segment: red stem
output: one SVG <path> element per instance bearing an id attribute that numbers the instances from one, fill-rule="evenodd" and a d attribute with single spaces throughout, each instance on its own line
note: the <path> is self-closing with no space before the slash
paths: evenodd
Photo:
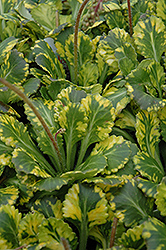
<path id="1" fill-rule="evenodd" d="M 130 4 L 130 0 L 127 0 L 128 8 L 128 14 L 129 20 L 130 34 L 131 38 L 133 33 L 132 19 L 131 8 Z"/>
<path id="2" fill-rule="evenodd" d="M 117 225 L 118 219 L 115 217 L 114 216 L 113 224 L 111 232 L 110 244 L 109 248 L 110 246 L 110 248 L 114 246 L 115 237 Z"/>

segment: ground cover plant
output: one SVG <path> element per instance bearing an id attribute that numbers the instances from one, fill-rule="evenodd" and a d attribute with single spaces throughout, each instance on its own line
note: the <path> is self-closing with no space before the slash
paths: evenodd
<path id="1" fill-rule="evenodd" d="M 166 205 L 165 201 L 166 179 L 166 94 L 165 76 L 166 66 L 166 12 L 166 0 L 155 1 L 141 0 L 123 1 L 79 0 L 23 0 L 0 0 L 0 169 L 0 249 L 47 250 L 96 250 L 137 249 L 146 250 L 165 249 L 166 241 Z"/>

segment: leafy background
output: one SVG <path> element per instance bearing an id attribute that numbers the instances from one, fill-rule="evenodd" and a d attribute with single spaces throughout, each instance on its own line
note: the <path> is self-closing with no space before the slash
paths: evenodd
<path id="1" fill-rule="evenodd" d="M 165 177 L 166 155 L 166 87 L 165 82 L 166 60 L 165 56 L 166 46 L 166 0 L 151 1 L 135 0 L 130 1 L 132 12 L 133 35 L 129 32 L 127 1 L 89 1 L 84 9 L 79 26 L 78 41 L 78 80 L 75 79 L 74 42 L 74 25 L 82 1 L 74 0 L 38 0 L 0 0 L 0 78 L 5 79 L 19 88 L 31 101 L 45 121 L 57 144 L 59 152 L 55 149 L 39 120 L 25 102 L 11 90 L 0 83 L 0 249 L 48 250 L 75 249 L 82 250 L 135 249 L 150 250 L 165 249 L 166 219 L 166 206 L 165 199 L 166 181 Z"/>

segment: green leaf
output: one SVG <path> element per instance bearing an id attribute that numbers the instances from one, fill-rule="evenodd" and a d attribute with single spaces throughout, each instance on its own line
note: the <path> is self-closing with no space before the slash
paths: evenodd
<path id="1" fill-rule="evenodd" d="M 85 223 L 86 225 L 88 224 L 89 229 L 95 225 L 103 224 L 105 223 L 108 216 L 107 211 L 107 202 L 104 194 L 101 190 L 101 189 L 95 186 L 96 187 L 89 187 L 79 184 L 75 184 L 69 189 L 68 194 L 67 193 L 63 204 L 63 214 L 65 218 L 69 218 L 72 222 L 74 224 L 78 227 L 79 231 L 81 230 L 80 226 Z"/>
<path id="2" fill-rule="evenodd" d="M 29 72 L 28 71 L 28 65 L 24 59 L 22 54 L 17 52 L 17 50 L 13 50 L 9 52 L 7 54 L 3 64 L 1 66 L 0 73 L 0 77 L 3 78 L 12 83 L 18 85 L 24 81 L 25 79 L 25 78 Z"/>
<path id="3" fill-rule="evenodd" d="M 31 10 L 31 14 L 34 19 L 41 25 L 46 29 L 49 31 L 54 30 L 56 27 L 57 29 L 56 20 L 56 12 L 57 10 L 54 5 L 44 3 L 40 3 L 42 4 L 39 4 L 34 8 Z"/>
<path id="4" fill-rule="evenodd" d="M 77 238 L 75 234 L 69 226 L 68 224 L 61 220 L 53 217 L 51 219 L 51 217 L 46 220 L 45 219 L 39 228 L 39 232 L 38 237 L 40 243 L 46 243 L 47 248 L 57 250 L 64 249 L 61 239 L 62 238 L 66 239 L 72 247 L 72 249 L 76 249 L 77 243 Z"/>
<path id="5" fill-rule="evenodd" d="M 19 228 L 18 233 L 20 241 L 20 245 L 29 245 L 33 244 L 33 245 L 38 242 L 38 232 L 39 224 L 40 226 L 44 219 L 44 215 L 36 212 L 32 214 L 30 213 L 29 213 L 24 217 L 22 219 L 19 225 Z"/>
<path id="6" fill-rule="evenodd" d="M 19 40 L 13 37 L 8 37 L 10 38 L 7 38 L 3 41 L 0 43 L 0 64 L 4 63 L 3 62 L 3 60 L 8 52 L 13 49 L 13 48 L 16 44 L 18 41 Z"/>
<path id="7" fill-rule="evenodd" d="M 144 226 L 143 224 L 140 225 L 133 228 L 128 229 L 127 232 L 123 233 L 120 239 L 119 240 L 120 243 L 127 248 L 132 249 L 130 248 L 136 249 L 140 249 L 140 245 L 142 248 L 145 244 L 144 239 L 142 237 L 142 233 Z"/>
<path id="8" fill-rule="evenodd" d="M 18 227 L 20 222 L 21 216 L 17 209 L 16 209 L 12 206 L 8 205 L 4 205 L 0 207 L 0 237 L 2 240 L 6 240 L 8 242 L 8 246 L 10 244 L 12 248 L 15 248 L 19 246 L 18 231 Z"/>
<path id="9" fill-rule="evenodd" d="M 114 114 L 114 108 L 113 108 L 111 103 L 108 99 L 104 98 L 98 94 L 94 95 L 89 95 L 81 101 L 82 106 L 85 108 L 88 119 L 88 126 L 86 130 L 86 134 L 81 143 L 81 147 L 77 164 L 77 166 L 81 164 L 84 157 L 86 151 L 89 146 L 93 143 L 103 140 L 108 137 L 108 136 L 111 131 L 113 126 Z"/>
<path id="10" fill-rule="evenodd" d="M 60 200 L 57 200 L 57 198 L 53 196 L 49 195 L 47 196 L 45 196 L 40 199 L 37 199 L 33 205 L 33 210 L 34 210 L 41 213 L 46 217 L 44 218 L 54 217 L 58 219 L 62 219 L 63 218 L 62 213 L 62 204 Z"/>
<path id="11" fill-rule="evenodd" d="M 166 240 L 165 236 L 166 232 L 166 225 L 162 222 L 157 219 L 158 218 L 151 217 L 153 218 L 149 218 L 148 221 L 145 222 L 143 232 L 143 238 L 146 240 L 147 250 L 155 250 L 159 249 L 161 250 L 165 250 Z"/>
<path id="12" fill-rule="evenodd" d="M 47 42 L 43 41 L 36 41 L 36 43 L 34 47 L 35 59 L 36 63 L 44 70 L 48 73 L 50 77 L 54 79 L 61 78 L 65 78 L 65 72 L 62 65 L 56 57 L 55 53 L 53 51 Z"/>
<path id="13" fill-rule="evenodd" d="M 107 166 L 108 164 L 106 171 L 109 175 L 112 172 L 116 172 L 120 169 L 124 167 L 124 165 L 128 162 L 130 154 L 131 154 L 129 142 L 123 139 L 123 137 L 116 137 L 114 134 L 103 141 L 97 144 L 96 145 L 94 149 L 92 154 L 94 155 L 97 153 L 102 152 L 104 156 L 105 156 L 107 161 Z"/>
<path id="14" fill-rule="evenodd" d="M 5 188 L 1 188 L 0 191 L 0 205 L 8 205 L 6 204 L 13 205 L 15 203 L 18 197 L 19 192 L 18 189 L 13 186 L 8 186 Z"/>
<path id="15" fill-rule="evenodd" d="M 155 202 L 157 206 L 157 208 L 160 212 L 162 216 L 166 216 L 166 201 L 165 203 L 166 199 L 165 191 L 166 189 L 166 177 L 163 177 L 162 181 L 161 182 L 158 186 L 157 189 L 156 200 Z"/>
<path id="16" fill-rule="evenodd" d="M 157 161 L 153 158 L 146 152 L 142 151 L 144 152 L 138 152 L 136 156 L 134 156 L 134 164 L 136 165 L 135 169 L 137 169 L 141 174 L 143 176 L 156 183 L 160 182 L 163 176 L 165 175 L 163 167 L 160 163 L 160 166 Z"/>
<path id="17" fill-rule="evenodd" d="M 139 21 L 135 27 L 134 28 L 134 32 L 133 36 L 135 40 L 135 42 L 138 47 L 139 52 L 146 58 L 153 58 L 156 62 L 160 62 L 161 56 L 165 49 L 165 27 L 161 19 L 158 18 L 154 16 L 152 16 L 148 19 L 144 21 Z"/>
<path id="18" fill-rule="evenodd" d="M 133 179 L 129 181 L 119 190 L 119 193 L 115 196 L 111 202 L 112 209 L 116 209 L 116 215 L 120 220 L 124 222 L 127 227 L 135 225 L 141 221 L 142 220 L 144 220 L 148 218 L 148 212 L 147 201 L 145 197 L 140 190 L 136 187 L 136 183 Z"/>

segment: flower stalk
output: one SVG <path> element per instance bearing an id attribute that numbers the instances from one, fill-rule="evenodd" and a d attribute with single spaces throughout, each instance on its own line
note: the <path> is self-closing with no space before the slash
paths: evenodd
<path id="1" fill-rule="evenodd" d="M 131 9 L 130 0 L 127 0 L 128 10 L 129 26 L 130 30 L 130 37 L 132 37 L 133 31 L 132 20 L 132 16 Z"/>
<path id="2" fill-rule="evenodd" d="M 116 217 L 114 217 L 113 222 L 111 233 L 110 242 L 110 247 L 109 245 L 110 248 L 114 246 L 115 237 L 116 231 L 118 220 Z"/>

